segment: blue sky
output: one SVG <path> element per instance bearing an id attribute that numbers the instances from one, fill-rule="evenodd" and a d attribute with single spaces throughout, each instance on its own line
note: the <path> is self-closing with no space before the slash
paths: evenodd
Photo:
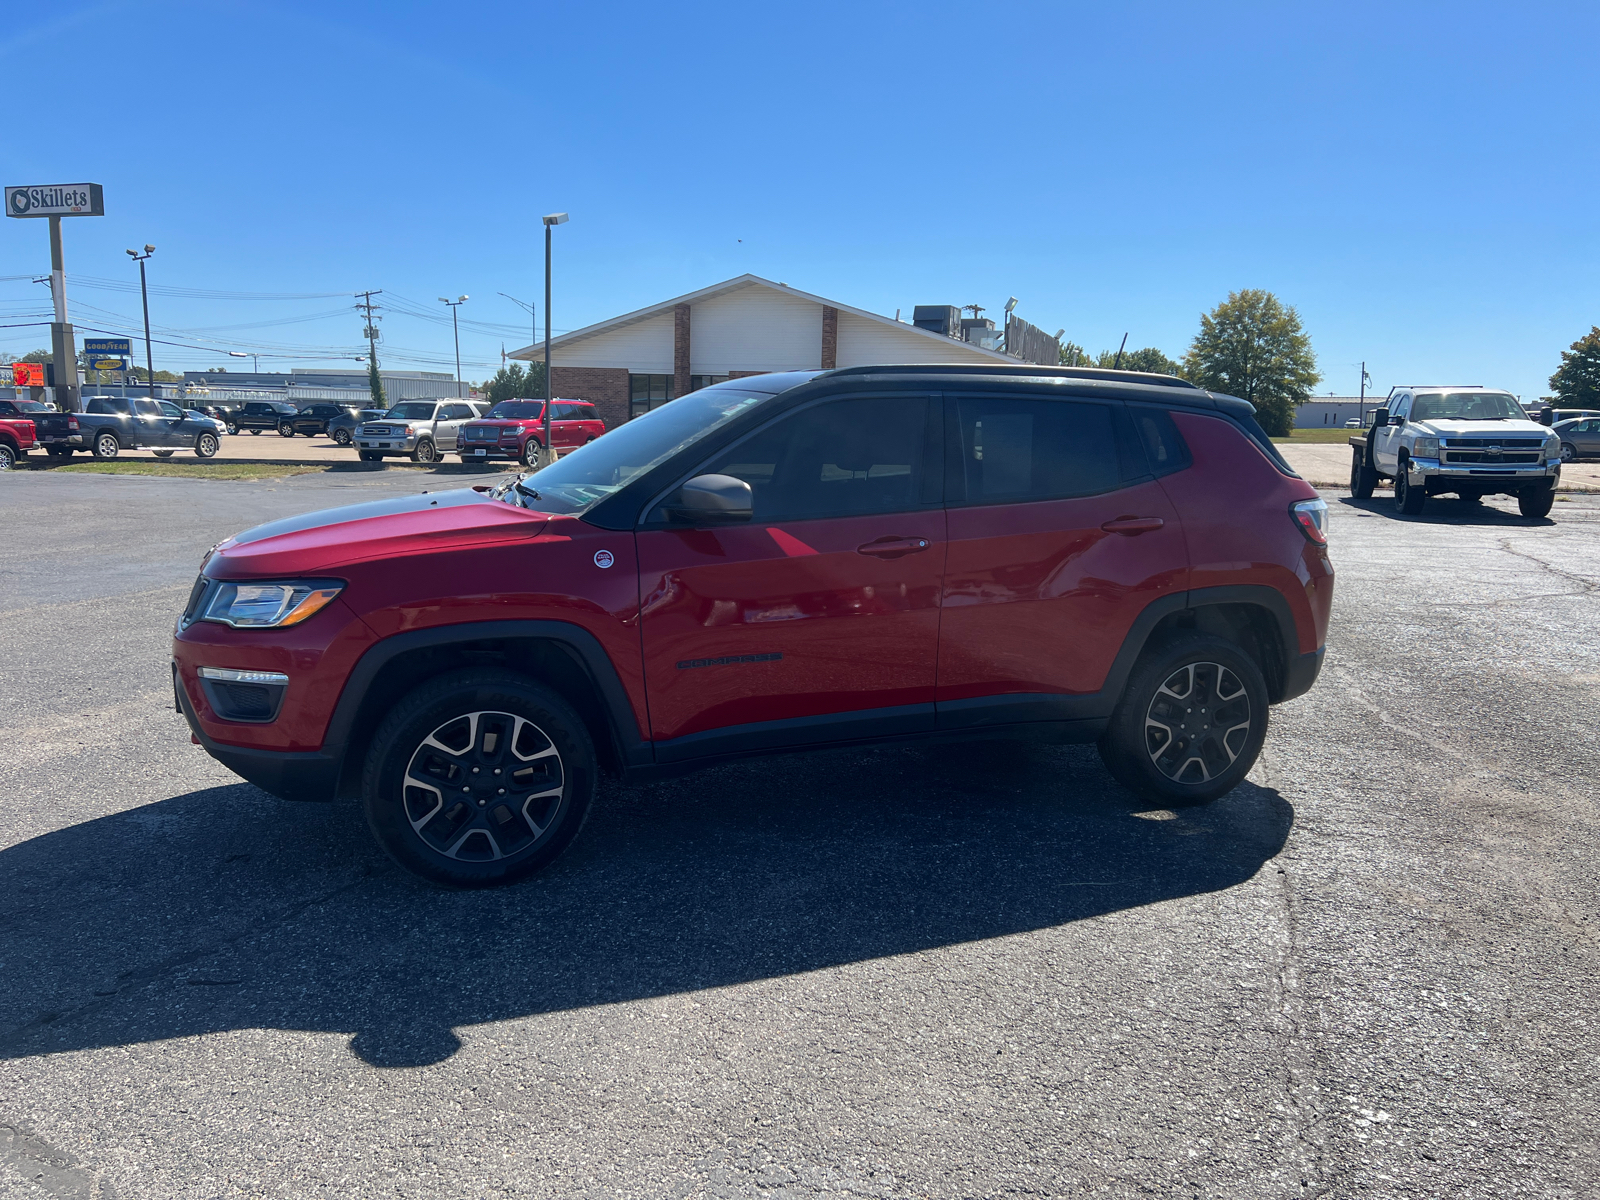
<path id="1" fill-rule="evenodd" d="M 451 330 L 435 297 L 465 293 L 464 375 L 482 379 L 528 319 L 498 291 L 533 300 L 543 287 L 538 215 L 568 209 L 572 222 L 558 230 L 555 327 L 573 328 L 749 271 L 886 315 L 919 303 L 1019 303 L 1018 314 L 1098 351 L 1122 338 L 1181 356 L 1205 310 L 1239 287 L 1269 288 L 1300 311 L 1325 377 L 1319 391 L 1354 392 L 1363 358 L 1380 392 L 1396 382 L 1479 382 L 1537 396 L 1566 346 L 1600 319 L 1594 57 L 1600 8 L 1592 4 L 834 4 L 748 4 L 65 3 L 11 17 L 0 37 L 10 103 L 3 121 L 5 183 L 103 182 L 108 215 L 67 223 L 69 294 L 75 324 L 120 329 L 139 313 L 126 247 L 150 243 L 156 337 L 217 350 L 156 346 L 158 369 L 230 365 L 223 349 L 270 349 L 262 365 L 350 365 L 362 344 L 349 293 L 380 287 L 401 306 L 385 320 L 386 365 L 449 367 Z M 47 313 L 45 222 L 0 219 L 0 325 Z M 0 351 L 46 345 L 46 329 L 0 330 Z"/>

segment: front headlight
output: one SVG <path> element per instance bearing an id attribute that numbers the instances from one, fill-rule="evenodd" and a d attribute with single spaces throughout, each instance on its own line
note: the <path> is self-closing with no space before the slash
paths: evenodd
<path id="1" fill-rule="evenodd" d="M 1559 461 L 1561 456 L 1561 443 L 1559 435 L 1549 434 L 1545 446 L 1545 458 L 1549 461 Z"/>
<path id="2" fill-rule="evenodd" d="M 1439 459 L 1440 439 L 1436 437 L 1417 437 L 1414 443 L 1412 452 L 1414 457 L 1432 459 Z"/>
<path id="3" fill-rule="evenodd" d="M 224 582 L 215 585 L 198 618 L 239 628 L 285 627 L 300 623 L 325 607 L 340 593 L 343 585 L 336 581 L 319 580 L 261 583 Z"/>

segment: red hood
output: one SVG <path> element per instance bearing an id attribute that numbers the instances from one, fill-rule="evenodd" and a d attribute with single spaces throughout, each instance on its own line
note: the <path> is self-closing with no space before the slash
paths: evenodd
<path id="1" fill-rule="evenodd" d="M 208 576 L 227 579 L 304 576 L 335 571 L 342 566 L 379 558 L 394 558 L 452 548 L 533 538 L 549 523 L 549 515 L 525 510 L 494 500 L 472 489 L 460 489 L 324 510 L 263 525 L 225 540 L 216 547 L 205 568 Z"/>

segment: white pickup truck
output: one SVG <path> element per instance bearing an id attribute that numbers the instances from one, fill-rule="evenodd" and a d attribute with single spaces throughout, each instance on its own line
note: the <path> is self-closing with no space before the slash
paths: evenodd
<path id="1" fill-rule="evenodd" d="M 1550 514 L 1561 465 L 1561 440 L 1547 427 L 1529 419 L 1512 394 L 1476 386 L 1406 386 L 1393 389 L 1384 406 L 1377 409 L 1367 433 L 1348 439 L 1352 448 L 1351 489 L 1354 498 L 1369 499 L 1379 479 L 1394 479 L 1396 507 L 1410 516 L 1421 512 L 1428 497 L 1452 492 L 1464 501 L 1474 502 L 1489 494 L 1515 495 L 1522 515 L 1535 519 Z"/>

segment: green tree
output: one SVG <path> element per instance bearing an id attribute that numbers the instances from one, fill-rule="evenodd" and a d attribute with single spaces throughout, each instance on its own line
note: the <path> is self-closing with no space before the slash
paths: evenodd
<path id="1" fill-rule="evenodd" d="M 1585 408 L 1600 407 L 1600 326 L 1596 326 L 1572 344 L 1570 349 L 1561 353 L 1561 364 L 1549 380 L 1549 385 L 1556 394 L 1559 405 Z"/>
<path id="2" fill-rule="evenodd" d="M 53 352 L 48 349 L 39 349 L 31 352 L 25 355 L 20 359 L 14 361 L 45 363 L 53 362 Z"/>
<path id="3" fill-rule="evenodd" d="M 525 370 L 520 363 L 512 363 L 499 369 L 493 378 L 483 385 L 483 394 L 492 405 L 513 398 L 542 398 L 544 394 L 544 364 L 531 362 Z"/>
<path id="4" fill-rule="evenodd" d="M 386 400 L 380 372 L 375 358 L 370 358 L 368 378 L 370 397 L 371 408 L 385 410 L 389 407 Z"/>
<path id="5" fill-rule="evenodd" d="M 1060 344 L 1059 360 L 1061 365 L 1068 366 L 1075 366 L 1092 365 L 1092 360 L 1082 346 L 1070 341 Z"/>
<path id="6" fill-rule="evenodd" d="M 1181 365 L 1156 348 L 1148 347 L 1143 349 L 1124 351 L 1121 356 L 1120 368 L 1115 369 L 1163 374 L 1178 375 L 1181 371 Z M 1095 365 L 1107 369 L 1115 368 L 1118 356 L 1116 351 L 1106 350 L 1098 355 Z"/>
<path id="7" fill-rule="evenodd" d="M 1306 401 L 1320 377 L 1308 337 L 1293 306 L 1284 306 L 1272 293 L 1254 288 L 1230 293 L 1228 299 L 1201 317 L 1201 327 L 1185 357 L 1182 374 L 1199 386 L 1245 399 L 1256 407 L 1260 423 L 1270 436 L 1287 436 L 1293 428 L 1296 407 Z"/>

